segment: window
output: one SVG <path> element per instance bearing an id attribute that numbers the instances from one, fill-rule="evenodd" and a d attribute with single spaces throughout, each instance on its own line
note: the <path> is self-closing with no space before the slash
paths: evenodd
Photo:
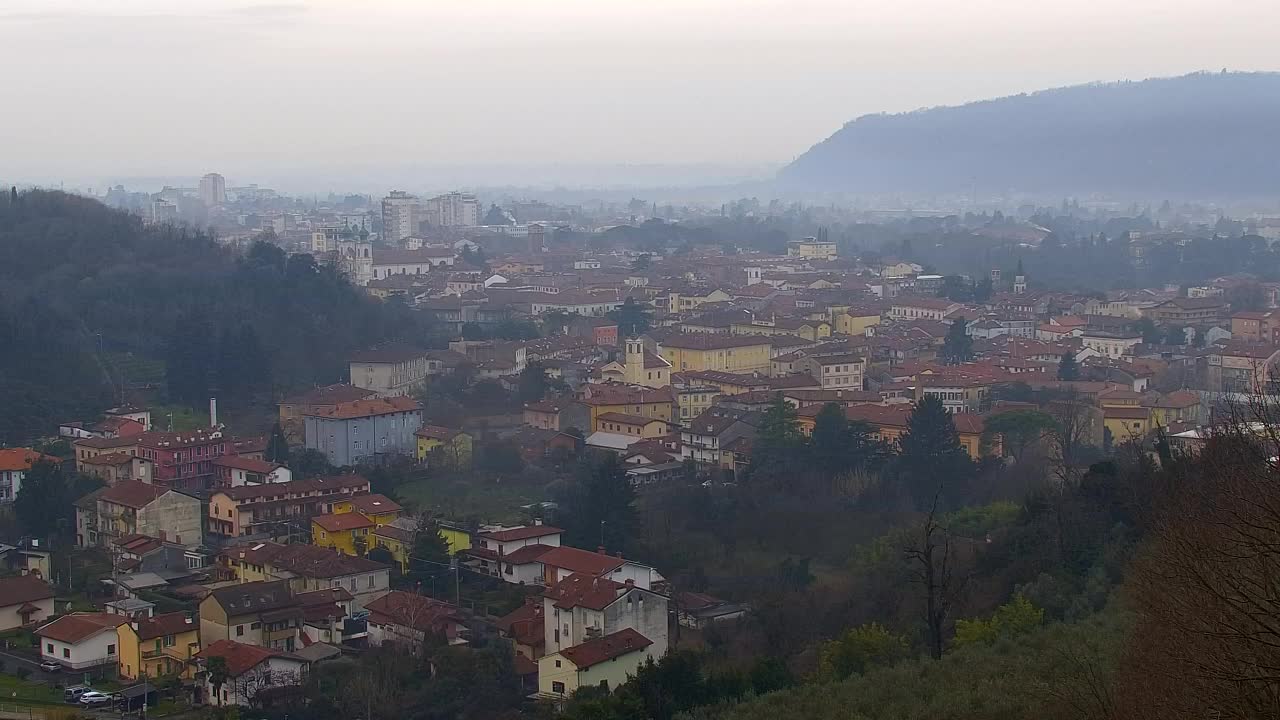
<path id="1" fill-rule="evenodd" d="M 552 685 L 553 692 L 560 694 L 564 694 L 565 690 L 564 682 L 554 681 Z"/>
<path id="2" fill-rule="evenodd" d="M 375 587 L 375 575 L 369 574 L 367 581 L 368 585 L 366 586 L 371 589 Z"/>
<path id="3" fill-rule="evenodd" d="M 109 644 L 107 647 L 107 656 L 114 656 L 116 653 L 116 644 Z"/>
<path id="4" fill-rule="evenodd" d="M 555 663 L 555 667 L 560 668 L 562 665 L 562 661 L 560 660 L 556 660 Z"/>
<path id="5" fill-rule="evenodd" d="M 52 643 L 47 643 L 46 646 L 46 653 L 52 655 L 54 652 L 54 647 Z"/>
<path id="6" fill-rule="evenodd" d="M 65 659 L 69 659 L 71 655 L 70 653 L 70 649 L 68 648 L 64 648 L 62 652 L 63 658 Z"/>
<path id="7" fill-rule="evenodd" d="M 244 635 L 244 626 L 239 624 L 236 628 L 236 636 L 239 637 Z"/>
<path id="8" fill-rule="evenodd" d="M 261 628 L 261 622 L 255 622 L 250 625 L 250 629 L 252 630 L 256 630 Z"/>

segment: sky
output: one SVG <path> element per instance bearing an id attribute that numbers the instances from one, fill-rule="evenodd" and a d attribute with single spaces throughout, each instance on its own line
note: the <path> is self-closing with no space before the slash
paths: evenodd
<path id="1" fill-rule="evenodd" d="M 1198 70 L 1280 70 L 1275 30 L 1280 24 L 1280 3 L 1273 0 L 891 0 L 54 0 L 0 0 L 0 62 L 6 70 L 0 96 L 0 178 L 17 181 L 87 183 L 133 177 L 192 177 L 219 170 L 231 184 L 270 180 L 297 184 L 378 183 L 431 176 L 498 185 L 579 175 L 603 184 L 632 174 L 694 178 L 767 175 L 859 115 L 957 103 L 1077 83 L 1176 75 Z"/>

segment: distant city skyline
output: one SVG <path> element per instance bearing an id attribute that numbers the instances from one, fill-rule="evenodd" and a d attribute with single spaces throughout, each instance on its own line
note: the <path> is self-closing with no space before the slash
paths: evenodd
<path id="1" fill-rule="evenodd" d="M 911 4 L 830 0 L 651 0 L 629 3 L 594 0 L 493 0 L 481 3 L 293 1 L 195 0 L 177 5 L 152 0 L 10 0 L 0 12 L 0 44 L 9 74 L 4 117 L 5 180 L 91 185 L 117 178 L 223 174 L 229 183 L 263 181 L 302 190 L 340 189 L 346 176 L 354 187 L 387 187 L 409 177 L 428 176 L 417 189 L 463 185 L 632 183 L 635 167 L 654 169 L 648 182 L 710 183 L 764 177 L 859 115 L 951 104 L 1078 83 L 1175 75 L 1198 70 L 1277 70 L 1271 30 L 1280 25 L 1280 5 L 1260 0 L 1108 3 L 1092 0 L 1063 5 L 987 0 L 963 4 L 936 1 Z"/>

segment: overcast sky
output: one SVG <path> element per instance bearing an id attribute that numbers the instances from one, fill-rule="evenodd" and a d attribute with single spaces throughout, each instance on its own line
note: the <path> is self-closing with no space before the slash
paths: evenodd
<path id="1" fill-rule="evenodd" d="M 0 53 L 5 77 L 0 94 L 0 176 L 43 181 L 150 175 L 195 175 L 218 169 L 235 182 L 280 172 L 351 167 L 352 173 L 440 165 L 519 165 L 698 164 L 755 168 L 785 163 L 859 114 L 913 109 L 1096 80 L 1136 79 L 1203 69 L 1280 70 L 1278 0 L 890 0 L 265 0 L 0 0 Z"/>

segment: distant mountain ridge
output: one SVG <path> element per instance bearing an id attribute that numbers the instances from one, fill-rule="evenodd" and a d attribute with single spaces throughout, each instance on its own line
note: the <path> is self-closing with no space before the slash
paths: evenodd
<path id="1" fill-rule="evenodd" d="M 780 185 L 794 189 L 863 192 L 945 193 L 971 190 L 1080 193 L 1097 192 L 1204 197 L 1235 196 L 1259 197 L 1280 194 L 1280 73 L 1199 73 L 1171 78 L 1074 86 L 947 107 L 932 108 L 899 114 L 862 115 L 816 145 L 779 172 Z"/>

